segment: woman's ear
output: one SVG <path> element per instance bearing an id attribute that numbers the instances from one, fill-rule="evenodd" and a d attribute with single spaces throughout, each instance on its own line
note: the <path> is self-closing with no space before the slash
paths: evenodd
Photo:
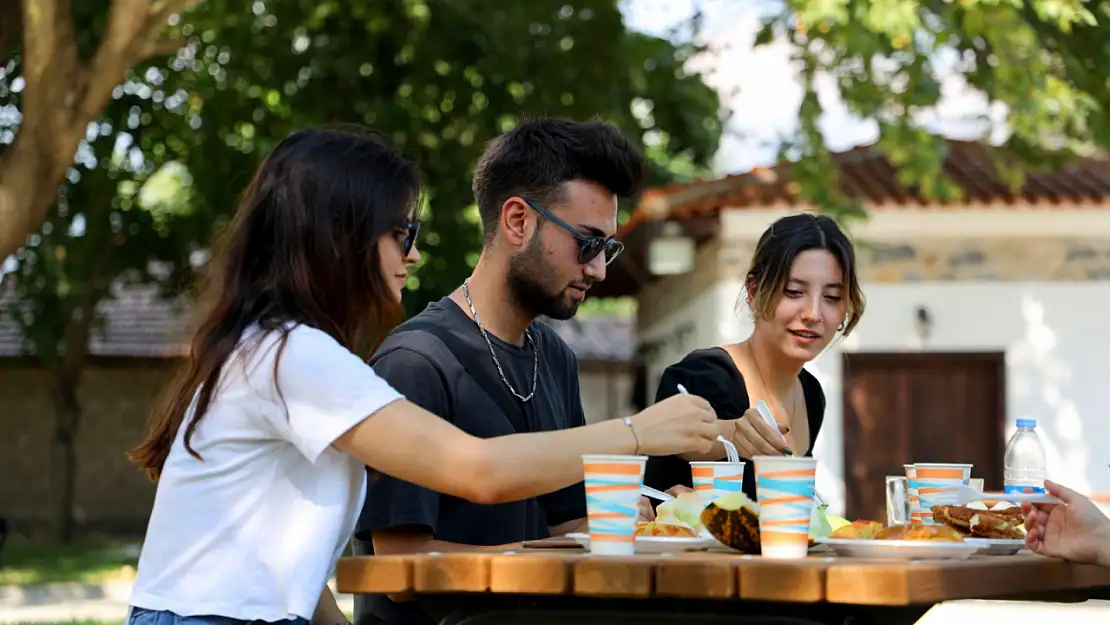
<path id="1" fill-rule="evenodd" d="M 746 293 L 749 305 L 754 311 L 754 301 L 757 290 L 755 277 L 753 275 L 749 274 L 746 279 L 745 286 L 746 284 Z"/>

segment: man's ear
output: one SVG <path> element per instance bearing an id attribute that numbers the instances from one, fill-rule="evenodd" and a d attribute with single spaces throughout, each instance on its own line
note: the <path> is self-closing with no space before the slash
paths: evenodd
<path id="1" fill-rule="evenodd" d="M 535 220 L 531 218 L 533 212 L 524 201 L 517 197 L 510 197 L 503 205 L 501 211 L 501 226 L 503 234 L 510 247 L 515 248 L 523 247 L 531 240 L 535 226 Z"/>

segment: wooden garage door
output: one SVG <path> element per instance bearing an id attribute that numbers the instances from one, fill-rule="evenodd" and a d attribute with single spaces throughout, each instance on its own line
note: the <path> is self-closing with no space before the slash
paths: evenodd
<path id="1" fill-rule="evenodd" d="M 971 476 L 983 478 L 987 489 L 1002 488 L 1005 423 L 1005 366 L 1003 353 L 915 353 L 911 354 L 845 354 L 843 373 L 843 398 L 846 498 L 847 517 L 885 521 L 885 475 L 904 475 L 903 464 L 911 462 L 969 462 L 975 464 Z"/>

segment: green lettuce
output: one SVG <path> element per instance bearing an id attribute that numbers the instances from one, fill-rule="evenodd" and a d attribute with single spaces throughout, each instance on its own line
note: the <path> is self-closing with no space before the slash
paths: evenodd
<path id="1" fill-rule="evenodd" d="M 827 518 L 825 513 L 829 505 L 815 505 L 812 510 L 810 522 L 809 535 L 810 539 L 820 539 L 828 537 L 833 530 Z"/>
<path id="2" fill-rule="evenodd" d="M 703 532 L 705 528 L 701 521 L 701 513 L 705 506 L 699 496 L 693 492 L 685 492 L 674 499 L 663 502 L 656 508 L 656 522 L 661 524 L 676 525 L 684 525 L 699 533 Z"/>

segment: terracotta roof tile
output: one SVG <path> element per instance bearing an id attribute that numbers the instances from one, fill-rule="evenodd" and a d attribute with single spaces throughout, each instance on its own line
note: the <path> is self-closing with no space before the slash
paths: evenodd
<path id="1" fill-rule="evenodd" d="M 101 323 L 93 329 L 90 341 L 90 353 L 95 356 L 174 357 L 185 353 L 188 311 L 178 303 L 162 298 L 157 288 L 150 285 L 127 285 L 119 282 L 113 289 L 113 297 L 101 301 L 98 308 Z M 10 294 L 0 298 L 0 357 L 18 356 L 29 353 L 21 338 L 21 332 L 7 311 Z"/>
<path id="2" fill-rule="evenodd" d="M 1110 203 L 1110 160 L 1087 158 L 1060 170 L 1027 174 L 1024 186 L 1015 193 L 1001 177 L 995 174 L 995 160 L 1005 155 L 999 148 L 976 142 L 948 140 L 948 153 L 943 166 L 946 175 L 965 195 L 959 204 L 976 204 L 1003 208 L 1014 205 L 1103 204 Z M 665 186 L 646 192 L 637 209 L 621 228 L 620 237 L 626 237 L 642 222 L 665 215 L 669 218 L 682 220 L 695 215 L 715 215 L 723 208 L 760 207 L 803 204 L 798 184 L 789 179 L 789 163 L 771 169 L 763 168 L 718 179 Z M 899 207 L 941 207 L 943 203 L 925 199 L 917 190 L 898 182 L 896 168 L 873 146 L 863 146 L 833 155 L 841 173 L 841 190 L 850 197 L 861 198 L 868 206 Z"/>

